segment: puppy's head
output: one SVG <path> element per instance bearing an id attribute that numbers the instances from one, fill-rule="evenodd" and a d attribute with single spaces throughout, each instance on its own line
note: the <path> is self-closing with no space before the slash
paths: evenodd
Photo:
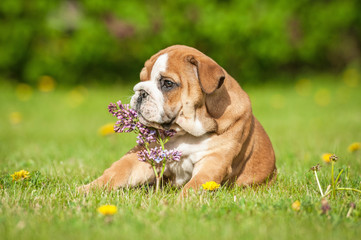
<path id="1" fill-rule="evenodd" d="M 205 102 L 206 97 L 221 88 L 225 80 L 225 73 L 221 67 L 210 58 L 193 48 L 177 45 L 165 49 L 152 56 L 146 63 L 140 74 L 140 80 L 142 81 L 134 86 L 134 94 L 131 100 L 131 107 L 137 111 L 141 122 L 146 125 L 158 128 L 183 130 L 193 135 L 199 136 L 207 132 L 216 131 L 216 122 L 209 116 Z"/>

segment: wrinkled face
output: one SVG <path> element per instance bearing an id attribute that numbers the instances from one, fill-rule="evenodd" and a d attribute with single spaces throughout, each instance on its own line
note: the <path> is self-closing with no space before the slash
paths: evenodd
<path id="1" fill-rule="evenodd" d="M 169 61 L 169 53 L 164 53 L 147 62 L 141 73 L 141 82 L 135 85 L 133 89 L 135 93 L 132 97 L 131 102 L 131 107 L 137 111 L 140 121 L 144 124 L 152 127 L 169 129 L 174 124 L 182 106 L 180 99 L 182 88 L 183 87 L 177 74 L 170 70 Z"/>
<path id="2" fill-rule="evenodd" d="M 206 106 L 206 99 L 210 99 L 211 94 L 220 89 L 224 81 L 225 77 L 224 73 L 221 67 L 211 59 L 197 50 L 189 47 L 176 45 L 165 49 L 151 57 L 146 63 L 140 74 L 140 80 L 142 81 L 134 86 L 134 94 L 130 102 L 131 107 L 137 111 L 141 123 L 151 127 L 167 129 L 171 128 L 179 131 L 183 130 L 195 136 L 200 136 L 208 132 L 215 131 L 217 126 L 214 119 L 210 115 L 208 111 L 216 106 L 217 103 Z"/>

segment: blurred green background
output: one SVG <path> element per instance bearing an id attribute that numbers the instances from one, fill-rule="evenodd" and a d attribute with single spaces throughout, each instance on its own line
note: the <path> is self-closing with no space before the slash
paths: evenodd
<path id="1" fill-rule="evenodd" d="M 360 235 L 361 201 L 358 193 L 343 193 L 330 202 L 331 208 L 329 216 L 321 213 L 320 195 L 310 167 L 320 163 L 324 166 L 318 174 L 324 191 L 331 179 L 328 174 L 330 167 L 323 157 L 325 153 L 335 153 L 339 158 L 336 171 L 347 168 L 340 179 L 339 187 L 361 188 L 361 0 L 275 0 L 271 1 L 247 0 L 231 1 L 199 0 L 155 1 L 135 0 L 131 1 L 89 0 L 0 0 L 0 218 L 0 239 L 79 239 L 80 235 L 92 239 L 108 238 L 127 239 L 269 239 L 276 235 L 279 239 L 358 239 Z M 254 113 L 269 135 L 276 153 L 278 178 L 274 185 L 260 189 L 223 188 L 214 194 L 179 204 L 177 191 L 163 191 L 157 196 L 144 189 L 123 189 L 109 193 L 99 192 L 88 198 L 76 193 L 75 188 L 93 180 L 136 144 L 135 134 L 114 134 L 113 125 L 116 120 L 107 110 L 107 105 L 118 100 L 129 102 L 133 86 L 139 79 L 139 73 L 145 61 L 156 52 L 172 44 L 183 44 L 195 47 L 211 57 L 239 81 L 250 97 Z M 23 186 L 11 180 L 11 174 L 22 169 L 33 173 L 38 170 L 47 181 L 35 186 Z M 119 210 L 112 224 L 105 223 L 95 210 L 102 204 L 116 204 Z M 295 212 L 291 207 L 296 200 L 301 201 L 301 211 Z M 351 201 L 358 207 L 347 217 Z"/>
<path id="2" fill-rule="evenodd" d="M 339 73 L 348 68 L 359 69 L 361 54 L 361 0 L 300 0 L 296 1 L 280 0 L 267 1 L 253 0 L 231 1 L 202 0 L 158 1 L 135 0 L 131 1 L 73 0 L 0 0 L 0 79 L 8 81 L 25 82 L 31 84 L 37 83 L 42 76 L 51 76 L 57 83 L 68 85 L 90 83 L 132 83 L 138 80 L 138 74 L 146 59 L 161 49 L 174 44 L 183 44 L 195 47 L 213 58 L 238 80 L 244 83 L 259 83 L 273 78 L 288 81 L 291 77 L 310 72 L 325 72 Z"/>

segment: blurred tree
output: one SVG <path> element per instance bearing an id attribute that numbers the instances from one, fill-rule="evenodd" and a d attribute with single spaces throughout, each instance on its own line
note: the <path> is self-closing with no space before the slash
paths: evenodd
<path id="1" fill-rule="evenodd" d="M 150 1 L 142 0 L 124 1 L 78 0 L 51 1 L 45 0 L 2 0 L 0 6 L 0 76 L 5 79 L 13 79 L 17 81 L 36 82 L 42 75 L 50 75 L 62 83 L 72 84 L 90 81 L 107 82 L 137 80 L 138 73 L 146 59 L 159 50 L 173 44 L 183 44 L 195 47 L 213 58 L 240 81 L 262 81 L 273 75 L 288 73 L 297 73 L 305 69 L 322 70 L 339 70 L 351 63 L 360 61 L 361 37 L 361 4 L 359 0 L 301 0 L 297 1 L 277 0 L 272 1 L 260 0 L 225 1 L 209 0 Z"/>

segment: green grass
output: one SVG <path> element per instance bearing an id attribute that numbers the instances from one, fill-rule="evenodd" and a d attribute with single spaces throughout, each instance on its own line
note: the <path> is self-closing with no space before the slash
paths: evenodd
<path id="1" fill-rule="evenodd" d="M 147 187 L 106 192 L 96 192 L 86 197 L 77 193 L 75 188 L 94 179 L 106 168 L 129 150 L 135 143 L 135 136 L 131 134 L 120 134 L 103 137 L 98 134 L 99 127 L 114 120 L 106 108 L 109 103 L 120 99 L 128 103 L 132 86 L 90 86 L 86 89 L 76 90 L 58 87 L 54 92 L 44 93 L 35 90 L 29 101 L 20 101 L 15 95 L 15 86 L 0 82 L 0 167 L 2 185 L 0 191 L 0 239 L 116 239 L 312 239 L 357 239 L 361 234 L 361 207 L 360 194 L 352 192 L 338 193 L 336 199 L 328 199 L 331 209 L 328 214 L 321 214 L 321 198 L 310 167 L 321 162 L 320 154 L 331 151 L 340 157 L 336 165 L 336 173 L 340 167 L 350 166 L 348 179 L 344 174 L 340 185 L 361 189 L 361 153 L 347 153 L 347 146 L 353 142 L 361 141 L 361 87 L 349 87 L 340 80 L 329 77 L 318 76 L 311 79 L 311 84 L 303 87 L 299 96 L 293 84 L 283 85 L 272 83 L 260 86 L 243 86 L 251 98 L 254 112 L 267 131 L 274 145 L 279 173 L 276 183 L 269 188 L 265 187 L 241 189 L 236 187 L 222 188 L 213 193 L 192 194 L 188 200 L 182 202 L 178 200 L 179 190 L 168 187 L 163 191 L 156 193 Z M 42 177 L 38 182 L 14 183 L 9 179 L 9 174 L 22 169 L 40 172 Z M 110 224 L 95 210 L 103 204 L 114 204 L 119 208 Z M 319 177 L 324 189 L 330 181 L 330 166 L 323 164 Z M 17 124 L 10 122 L 9 115 L 13 112 L 20 112 L 23 120 Z M 298 213 L 292 210 L 291 205 L 295 200 L 301 201 L 301 209 Z M 346 218 L 350 202 L 354 202 L 357 206 L 350 217 Z M 324 102 L 325 106 L 318 105 L 315 101 L 315 94 Z"/>

